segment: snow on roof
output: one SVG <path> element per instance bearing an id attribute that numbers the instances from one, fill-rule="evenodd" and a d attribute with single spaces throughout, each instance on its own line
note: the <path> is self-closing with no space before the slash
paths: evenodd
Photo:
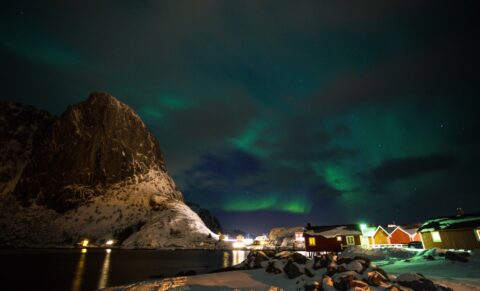
<path id="1" fill-rule="evenodd" d="M 413 223 L 415 224 L 411 224 L 399 226 L 402 230 L 406 232 L 412 236 L 416 234 L 418 231 L 418 229 L 423 225 L 420 223 Z"/>
<path id="2" fill-rule="evenodd" d="M 412 235 L 416 234 L 418 230 L 418 228 L 412 228 L 408 229 L 402 228 L 402 230 L 403 230 L 409 234 Z"/>
<path id="3" fill-rule="evenodd" d="M 469 214 L 452 216 L 448 217 L 444 217 L 432 219 L 424 223 L 418 230 L 420 232 L 428 232 L 438 230 L 451 229 L 472 228 L 476 228 L 480 227 L 480 212 L 475 214 Z"/>
<path id="4" fill-rule="evenodd" d="M 323 236 L 327 238 L 331 238 L 342 235 L 361 235 L 362 233 L 358 228 L 357 226 L 353 225 L 341 225 L 339 226 L 322 226 L 310 227 L 312 228 L 306 230 L 304 234 L 313 235 L 319 235 Z"/>
<path id="5" fill-rule="evenodd" d="M 396 224 L 395 226 L 391 225 L 379 225 L 379 228 L 381 228 L 389 235 L 397 228 Z"/>

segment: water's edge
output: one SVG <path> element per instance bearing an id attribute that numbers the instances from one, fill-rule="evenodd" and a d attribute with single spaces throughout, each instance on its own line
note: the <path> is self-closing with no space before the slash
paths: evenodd
<path id="1" fill-rule="evenodd" d="M 91 290 L 113 286 L 125 285 L 141 281 L 174 276 L 179 273 L 194 272 L 199 275 L 234 265 L 243 261 L 248 253 L 247 251 L 218 250 L 171 250 L 133 249 L 114 248 L 110 249 L 96 248 L 90 248 L 84 249 L 74 248 L 0 248 L 0 277 L 3 282 L 7 282 L 7 286 L 2 286 L 9 290 Z M 26 282 L 25 278 L 30 278 L 26 286 L 17 285 Z"/>

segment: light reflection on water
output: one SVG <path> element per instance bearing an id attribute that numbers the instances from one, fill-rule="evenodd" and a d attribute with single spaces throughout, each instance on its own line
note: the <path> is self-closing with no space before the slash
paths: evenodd
<path id="1" fill-rule="evenodd" d="M 105 288 L 114 285 L 118 285 L 118 274 L 113 274 L 112 267 L 112 256 L 124 259 L 114 259 L 115 262 L 118 266 L 118 261 L 125 261 L 123 254 L 131 254 L 131 252 L 119 250 L 106 249 L 103 251 L 98 249 L 90 250 L 84 248 L 79 250 L 80 254 L 77 261 L 73 278 L 71 282 L 71 286 L 70 290 L 75 291 L 87 290 L 94 286 L 99 289 Z M 220 265 L 225 268 L 238 264 L 245 260 L 248 251 L 240 250 L 235 250 L 231 251 L 225 251 L 218 253 L 212 253 L 218 265 L 212 264 L 211 270 L 217 269 Z M 177 255 L 183 256 L 187 263 L 184 270 L 189 270 L 191 265 L 196 265 L 205 261 L 205 256 L 209 257 L 209 251 L 198 251 L 202 253 L 200 261 L 187 257 L 180 251 Z M 185 278 L 180 277 L 176 279 L 165 280 L 162 282 L 172 287 L 176 286 L 180 286 L 185 283 Z M 99 275 L 91 278 L 92 271 Z M 151 273 L 145 273 L 145 281 Z M 137 254 L 141 258 L 145 255 L 140 252 Z M 152 261 L 153 264 L 159 263 L 163 261 Z M 128 262 L 138 256 L 134 255 Z M 91 260 L 87 260 L 87 256 L 91 257 Z M 91 270 L 94 265 L 96 270 Z M 96 281 L 91 282 L 92 279 Z M 126 284 L 126 282 L 121 283 Z"/>
<path id="2" fill-rule="evenodd" d="M 228 251 L 224 251 L 223 254 L 223 268 L 226 268 L 230 266 L 229 261 L 229 255 L 230 255 Z"/>
<path id="3" fill-rule="evenodd" d="M 106 249 L 106 253 L 102 267 L 100 278 L 98 285 L 98 289 L 101 289 L 107 287 L 108 280 L 110 267 L 110 259 L 111 249 Z"/>
<path id="4" fill-rule="evenodd" d="M 82 249 L 81 251 L 81 255 L 77 266 L 76 268 L 75 275 L 72 286 L 71 290 L 74 291 L 79 291 L 81 287 L 82 280 L 85 264 L 86 257 L 87 253 L 87 249 Z"/>
<path id="5" fill-rule="evenodd" d="M 232 265 L 236 265 L 244 261 L 245 260 L 246 252 L 247 251 L 239 250 L 233 250 L 232 252 L 233 258 Z"/>
<path id="6" fill-rule="evenodd" d="M 232 251 L 224 251 L 223 254 L 223 268 L 225 268 L 239 264 L 245 260 L 246 256 L 248 253 L 248 251 L 240 250 L 234 250 Z"/>

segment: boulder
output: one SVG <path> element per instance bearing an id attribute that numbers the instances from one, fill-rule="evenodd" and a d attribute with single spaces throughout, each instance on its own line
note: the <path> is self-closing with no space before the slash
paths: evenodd
<path id="1" fill-rule="evenodd" d="M 271 259 L 269 257 L 265 252 L 261 251 L 257 251 L 255 252 L 251 252 L 247 257 L 247 265 L 251 268 L 259 268 L 264 267 L 268 265 L 266 262 L 267 262 Z"/>
<path id="2" fill-rule="evenodd" d="M 330 276 L 334 275 L 337 271 L 337 267 L 336 264 L 333 263 L 327 266 L 327 270 L 326 274 Z"/>
<path id="3" fill-rule="evenodd" d="M 368 272 L 368 277 L 367 282 L 371 285 L 376 286 L 380 286 L 383 284 L 381 283 L 387 282 L 389 281 L 387 277 L 386 277 L 381 273 L 377 271 L 370 271 L 372 272 Z"/>
<path id="4" fill-rule="evenodd" d="M 344 264 L 345 269 L 348 271 L 354 271 L 358 273 L 362 273 L 364 269 L 364 265 L 361 264 L 360 261 L 354 260 L 348 263 L 349 264 Z"/>
<path id="5" fill-rule="evenodd" d="M 434 283 L 430 280 L 426 278 L 421 274 L 417 273 L 406 273 L 396 277 L 398 278 L 394 281 L 397 283 L 402 286 L 410 288 L 414 290 L 431 291 L 433 291 L 438 290 L 437 289 Z"/>
<path id="6" fill-rule="evenodd" d="M 281 262 L 277 260 L 272 260 L 274 261 L 269 262 L 268 266 L 266 268 L 266 272 L 275 274 L 279 274 L 282 273 L 282 268 L 280 267 L 282 264 Z"/>
<path id="7" fill-rule="evenodd" d="M 307 291 L 319 291 L 323 290 L 323 289 L 320 282 L 315 280 L 310 284 L 305 285 L 304 290 Z"/>
<path id="8" fill-rule="evenodd" d="M 276 258 L 281 259 L 285 259 L 289 258 L 292 254 L 292 252 L 288 251 L 282 251 L 277 253 L 273 256 Z"/>
<path id="9" fill-rule="evenodd" d="M 334 287 L 338 290 L 347 290 L 350 288 L 351 284 L 352 281 L 356 279 L 354 275 L 350 274 L 347 274 L 347 275 L 335 278 L 334 279 Z"/>
<path id="10" fill-rule="evenodd" d="M 296 263 L 301 264 L 306 264 L 307 260 L 307 259 L 308 258 L 303 255 L 299 253 L 298 253 L 294 252 L 296 253 L 291 254 L 290 258 Z"/>
<path id="11" fill-rule="evenodd" d="M 360 280 L 353 280 L 349 282 L 349 288 L 354 290 L 357 291 L 368 291 L 370 290 L 370 286 L 366 283 Z"/>
<path id="12" fill-rule="evenodd" d="M 361 256 L 356 256 L 355 255 L 354 260 L 360 261 L 363 265 L 364 264 L 368 266 L 370 265 L 371 261 L 369 258 Z M 364 262 L 361 262 L 362 261 Z"/>
<path id="13" fill-rule="evenodd" d="M 346 271 L 342 273 L 340 273 L 338 272 L 332 276 L 332 280 L 333 278 L 334 282 L 338 282 L 342 280 L 342 278 L 351 277 L 354 279 L 358 280 L 362 280 L 363 276 L 359 274 L 354 271 Z"/>
<path id="14" fill-rule="evenodd" d="M 445 255 L 445 259 L 453 261 L 464 262 L 468 262 L 468 257 L 462 253 L 455 252 L 451 251 L 447 251 Z"/>
<path id="15" fill-rule="evenodd" d="M 295 263 L 291 260 L 289 260 L 283 269 L 284 273 L 286 274 L 289 279 L 293 279 L 303 274 L 303 273 L 300 267 Z"/>
<path id="16" fill-rule="evenodd" d="M 310 276 L 308 277 L 313 277 L 315 275 L 313 271 L 314 270 L 312 270 L 309 268 L 305 267 L 304 270 L 305 275 Z"/>
<path id="17" fill-rule="evenodd" d="M 341 264 L 343 265 L 339 265 L 336 270 L 337 272 L 341 273 L 347 271 L 346 266 L 345 268 L 345 264 Z"/>
<path id="18" fill-rule="evenodd" d="M 344 258 L 339 258 L 336 263 L 340 265 L 341 264 L 347 264 L 351 262 L 353 260 L 350 258 L 346 257 Z"/>
<path id="19" fill-rule="evenodd" d="M 382 276 L 383 274 L 383 277 L 387 278 L 387 282 L 388 281 L 391 281 L 388 278 L 389 278 L 388 274 L 382 269 L 378 267 L 374 267 L 368 270 L 371 271 L 375 271 L 381 274 Z"/>
<path id="20" fill-rule="evenodd" d="M 330 276 L 324 275 L 322 279 L 322 289 L 325 291 L 331 291 L 336 290 L 334 286 L 334 282 Z"/>
<path id="21" fill-rule="evenodd" d="M 322 255 L 320 256 L 315 256 L 314 259 L 314 269 L 326 268 L 330 263 L 330 262 L 327 257 L 328 256 Z"/>

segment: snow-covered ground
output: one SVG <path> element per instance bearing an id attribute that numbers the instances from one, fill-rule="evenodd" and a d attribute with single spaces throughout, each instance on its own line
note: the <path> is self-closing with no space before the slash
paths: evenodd
<path id="1" fill-rule="evenodd" d="M 270 291 L 291 290 L 295 290 L 295 282 L 286 278 L 266 273 L 264 269 L 257 269 L 253 270 L 243 270 L 193 276 L 185 277 L 178 277 L 159 280 L 146 281 L 120 287 L 107 288 L 106 290 L 123 290 L 127 291 L 144 290 L 188 290 L 209 291 L 232 290 L 266 290 Z"/>
<path id="2" fill-rule="evenodd" d="M 446 285 L 455 290 L 480 290 L 480 262 L 477 260 L 480 258 L 479 253 L 475 252 L 471 256 L 469 262 L 461 262 L 448 260 L 443 257 L 437 255 L 433 255 L 433 260 L 427 259 L 420 253 L 409 260 L 400 260 L 387 262 L 385 261 L 378 261 L 376 264 L 390 274 L 397 275 L 408 272 L 420 273 L 433 280 L 434 282 Z"/>
<path id="3" fill-rule="evenodd" d="M 448 260 L 444 257 L 446 251 L 436 249 L 426 250 L 391 248 L 379 249 L 364 249 L 356 247 L 352 247 L 343 252 L 340 257 L 362 256 L 370 259 L 378 266 L 390 274 L 398 276 L 398 275 L 411 272 L 416 273 L 420 273 L 437 283 L 445 285 L 455 290 L 480 290 L 480 251 L 473 251 L 467 263 Z M 430 255 L 430 259 L 425 258 Z"/>
<path id="4" fill-rule="evenodd" d="M 359 255 L 368 258 L 374 259 L 372 266 L 378 266 L 387 272 L 390 280 L 397 280 L 404 278 L 414 280 L 422 277 L 414 273 L 420 273 L 437 284 L 456 290 L 480 290 L 480 257 L 478 252 L 473 252 L 466 263 L 447 260 L 443 257 L 444 252 L 437 250 L 430 250 L 426 252 L 421 252 L 410 250 L 393 249 L 377 250 L 365 250 L 357 248 L 346 251 L 338 257 L 345 258 Z M 140 282 L 125 286 L 109 288 L 108 290 L 203 290 L 207 291 L 214 290 L 263 290 L 274 291 L 304 290 L 306 286 L 316 280 L 321 281 L 323 277 L 322 268 L 318 269 L 313 268 L 313 261 L 307 261 L 303 268 L 313 270 L 313 278 L 304 274 L 289 280 L 286 273 L 266 272 L 265 266 L 270 262 L 275 262 L 271 265 L 286 266 L 281 260 L 289 256 L 286 251 L 284 256 L 276 255 L 275 259 L 270 258 L 269 262 L 260 263 L 264 268 L 242 270 L 186 277 L 180 277 Z M 350 273 L 356 276 L 360 275 L 347 269 L 355 269 L 357 260 L 349 264 L 341 264 L 347 268 L 346 273 L 336 273 L 331 278 L 336 281 L 343 274 Z M 244 266 L 251 265 L 258 260 L 254 258 L 247 258 L 247 262 L 240 265 Z M 381 290 L 388 290 L 383 287 L 370 285 L 368 289 L 372 291 Z M 337 290 L 327 288 L 324 284 L 323 290 Z M 395 256 L 390 257 L 389 252 Z M 400 290 L 413 290 L 408 288 Z M 362 271 L 364 278 L 366 273 Z M 304 265 L 293 263 L 297 265 Z"/>

